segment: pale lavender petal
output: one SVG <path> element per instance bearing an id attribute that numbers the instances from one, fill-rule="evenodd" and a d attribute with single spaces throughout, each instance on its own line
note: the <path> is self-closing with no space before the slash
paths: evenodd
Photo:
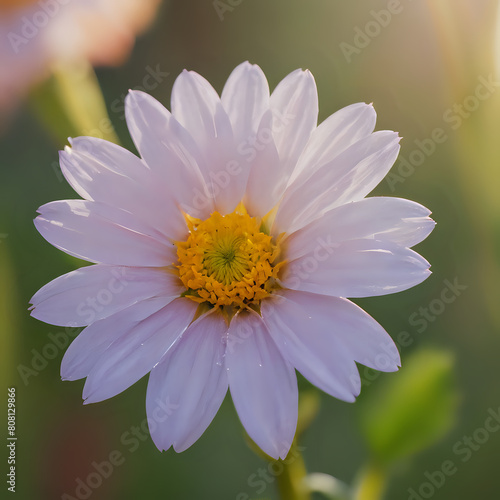
<path id="1" fill-rule="evenodd" d="M 130 91 L 125 102 L 127 123 L 132 137 L 137 148 L 143 159 L 153 172 L 158 184 L 157 189 L 161 190 L 163 200 L 178 206 L 194 217 L 207 218 L 214 210 L 214 201 L 205 187 L 206 183 L 203 174 L 208 172 L 205 159 L 193 138 L 162 104 L 149 95 L 139 91 Z"/>
<path id="2" fill-rule="evenodd" d="M 384 178 L 396 159 L 399 152 L 399 138 L 396 133 L 388 131 L 381 131 L 373 134 L 357 142 L 335 158 L 318 169 L 310 178 L 305 170 L 287 189 L 276 216 L 274 232 L 286 232 L 291 233 L 318 218 L 328 211 L 340 205 L 353 201 L 359 201 L 372 191 L 379 182 Z"/>
<path id="3" fill-rule="evenodd" d="M 148 385 L 146 406 L 151 436 L 159 450 L 166 450 L 172 446 L 178 453 L 188 448 L 201 436 L 215 416 L 227 392 L 228 384 L 224 356 L 226 346 L 227 328 L 226 322 L 221 314 L 212 310 L 197 320 L 189 327 L 175 346 L 169 350 L 151 372 Z"/>
<path id="4" fill-rule="evenodd" d="M 273 326 L 270 330 L 285 355 L 290 351 L 294 358 L 300 357 L 301 350 L 293 347 L 300 347 L 300 341 L 310 350 L 316 349 L 316 357 L 328 360 L 324 356 L 334 350 L 335 343 L 340 343 L 345 350 L 348 360 L 353 360 L 371 368 L 386 372 L 396 371 L 401 364 L 398 350 L 392 339 L 378 322 L 354 303 L 346 299 L 342 298 L 288 290 L 284 290 L 278 293 L 284 300 L 265 301 L 263 305 L 263 316 L 266 323 Z M 335 361 L 339 355 L 334 354 Z M 315 363 L 309 369 L 314 369 Z"/>
<path id="5" fill-rule="evenodd" d="M 291 261 L 309 253 L 318 258 L 323 254 L 332 252 L 341 242 L 356 239 L 366 238 L 392 242 L 402 246 L 409 247 L 413 246 L 427 237 L 435 226 L 435 222 L 429 218 L 430 211 L 421 205 L 405 199 L 386 197 L 373 197 L 339 206 L 329 211 L 324 215 L 286 238 L 286 258 Z"/>
<path id="6" fill-rule="evenodd" d="M 153 228 L 142 221 L 137 220 L 134 215 L 126 211 L 97 202 L 81 200 L 67 200 L 49 203 L 39 208 L 40 215 L 35 219 L 35 226 L 44 238 L 54 246 L 73 256 L 92 262 L 115 265 L 138 266 L 168 266 L 177 260 L 175 244 Z"/>
<path id="7" fill-rule="evenodd" d="M 282 278 L 282 283 L 287 288 L 321 294 L 343 297 L 363 297 L 383 295 L 402 291 L 412 287 L 426 279 L 431 274 L 429 270 L 430 264 L 422 257 L 414 251 L 387 241 L 383 241 L 367 239 L 345 241 L 321 253 L 311 252 L 286 264 Z"/>
<path id="8" fill-rule="evenodd" d="M 272 122 L 273 118 L 270 110 L 264 114 L 256 136 L 261 138 L 259 143 L 252 146 L 248 145 L 246 150 L 242 150 L 242 153 L 246 151 L 245 159 L 250 162 L 251 166 L 244 199 L 244 204 L 250 215 L 255 216 L 263 217 L 274 207 L 281 197 L 286 187 L 287 180 L 281 171 L 279 156 L 272 135 Z"/>
<path id="9" fill-rule="evenodd" d="M 217 94 L 213 88 L 203 77 L 192 71 L 183 71 L 176 80 L 173 87 L 171 103 L 173 116 L 185 127 L 194 139 L 206 159 L 207 171 L 203 172 L 208 192 L 214 200 L 216 210 L 223 214 L 232 212 L 241 200 L 243 196 L 248 175 L 248 168 L 239 162 L 231 124 L 228 116 Z"/>
<path id="10" fill-rule="evenodd" d="M 240 312 L 231 322 L 229 331 L 226 358 L 230 391 L 232 398 L 240 419 L 250 437 L 265 453 L 276 459 L 286 457 L 292 443 L 296 428 L 298 405 L 298 392 L 295 372 L 290 364 L 280 354 L 260 316 L 252 312 Z"/>
<path id="11" fill-rule="evenodd" d="M 133 305 L 106 318 L 93 323 L 82 331 L 71 344 L 64 355 L 61 366 L 61 377 L 65 380 L 77 380 L 88 376 L 106 349 L 114 342 L 134 329 L 139 323 L 163 308 L 172 301 L 174 297 L 163 297 L 144 300 Z"/>
<path id="12" fill-rule="evenodd" d="M 269 88 L 267 80 L 263 72 L 259 66 L 244 62 L 235 68 L 229 77 L 225 85 L 221 95 L 221 101 L 227 114 L 231 122 L 234 133 L 235 140 L 238 145 L 242 143 L 247 144 L 251 138 L 257 134 L 257 130 L 261 121 L 263 113 L 269 109 Z"/>
<path id="13" fill-rule="evenodd" d="M 281 81 L 271 95 L 270 104 L 274 116 L 273 133 L 281 162 L 282 175 L 288 180 L 294 169 L 301 154 L 317 124 L 318 114 L 318 99 L 317 90 L 314 78 L 308 70 L 304 71 L 299 69 L 291 73 Z"/>
<path id="14" fill-rule="evenodd" d="M 186 298 L 179 298 L 171 302 L 164 308 L 140 322 L 113 342 L 103 353 L 87 378 L 83 392 L 84 403 L 93 403 L 113 397 L 129 387 L 150 371 L 187 328 L 193 320 L 198 304 Z"/>
<path id="15" fill-rule="evenodd" d="M 114 314 L 119 311 L 135 303 L 151 297 L 173 297 L 180 296 L 185 289 L 179 279 L 175 275 L 160 268 L 151 268 L 112 266 L 99 264 L 81 268 L 59 277 L 42 287 L 31 299 L 31 315 L 36 318 L 47 323 L 63 326 L 85 326 Z"/>
<path id="16" fill-rule="evenodd" d="M 308 309 L 309 304 L 303 304 L 302 293 L 290 291 L 281 291 L 262 302 L 261 309 L 264 322 L 282 354 L 302 375 L 319 388 L 329 394 L 344 401 L 353 402 L 360 391 L 360 380 L 358 371 L 348 347 L 341 341 L 341 337 L 337 335 L 335 317 L 330 317 L 318 312 L 316 305 Z"/>
<path id="17" fill-rule="evenodd" d="M 134 214 L 136 218 L 151 226 L 167 237 L 178 238 L 185 237 L 187 231 L 184 216 L 170 196 L 165 196 L 165 190 L 177 181 L 163 181 L 157 173 L 149 169 L 144 162 L 123 148 L 106 141 L 90 137 L 80 137 L 70 140 L 72 147 L 60 152 L 60 161 L 61 169 L 67 180 L 78 193 L 87 200 L 93 200 L 122 209 Z"/>
<path id="18" fill-rule="evenodd" d="M 293 182 L 300 174 L 310 176 L 323 165 L 331 161 L 346 149 L 358 141 L 368 136 L 373 132 L 376 121 L 376 113 L 372 105 L 368 105 L 364 103 L 356 103 L 339 110 L 322 122 L 313 132 L 304 150 L 299 159 L 290 181 Z"/>
<path id="19" fill-rule="evenodd" d="M 60 152 L 61 169 L 66 179 L 79 195 L 86 199 L 107 202 L 121 208 L 128 208 L 122 203 L 131 204 L 130 196 L 135 189 L 139 192 L 141 180 L 149 173 L 146 165 L 136 156 L 127 150 L 113 143 L 93 137 L 77 137 L 70 140 L 71 146 Z M 127 190 L 127 196 L 122 195 L 123 190 Z"/>

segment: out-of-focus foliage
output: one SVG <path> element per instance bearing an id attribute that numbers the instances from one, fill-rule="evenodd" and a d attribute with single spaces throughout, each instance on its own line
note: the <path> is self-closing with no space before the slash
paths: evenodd
<path id="1" fill-rule="evenodd" d="M 359 403 L 358 408 L 361 428 L 374 459 L 378 462 L 386 464 L 405 458 L 428 447 L 450 430 L 456 419 L 457 404 L 459 400 L 453 370 L 453 355 L 448 352 L 426 349 L 421 349 L 407 359 L 397 376 L 387 378 L 373 390 Z"/>

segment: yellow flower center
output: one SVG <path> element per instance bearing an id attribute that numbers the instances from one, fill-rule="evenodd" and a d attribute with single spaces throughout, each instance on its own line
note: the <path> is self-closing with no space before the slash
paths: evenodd
<path id="1" fill-rule="evenodd" d="M 279 253 L 279 245 L 273 241 L 272 237 L 261 231 L 260 221 L 249 216 L 243 208 L 225 216 L 215 212 L 206 220 L 187 217 L 190 234 L 186 242 L 177 242 L 178 269 L 180 278 L 187 289 L 185 296 L 198 302 L 207 302 L 215 306 L 234 306 L 242 308 L 259 301 L 266 297 L 276 285 L 275 280 L 281 263 L 274 265 Z"/>

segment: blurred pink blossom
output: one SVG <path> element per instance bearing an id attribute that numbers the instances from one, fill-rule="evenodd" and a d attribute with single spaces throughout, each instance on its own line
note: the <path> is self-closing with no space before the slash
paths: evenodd
<path id="1" fill-rule="evenodd" d="M 56 61 L 69 61 L 85 59 L 94 65 L 118 65 L 123 63 L 133 47 L 136 35 L 142 31 L 152 22 L 161 0 L 40 0 L 36 2 L 29 0 L 0 0 L 0 109 L 4 111 L 11 109 L 33 84 L 47 76 L 49 66 Z"/>

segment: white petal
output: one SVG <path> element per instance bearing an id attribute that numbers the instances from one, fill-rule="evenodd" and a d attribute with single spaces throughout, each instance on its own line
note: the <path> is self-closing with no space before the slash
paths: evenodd
<path id="1" fill-rule="evenodd" d="M 175 81 L 172 91 L 172 114 L 191 134 L 206 159 L 207 171 L 203 172 L 206 184 L 207 193 L 214 198 L 216 210 L 223 214 L 232 212 L 241 200 L 243 196 L 249 170 L 245 164 L 241 164 L 237 153 L 230 121 L 215 90 L 205 79 L 195 72 L 183 71 Z"/>
<path id="2" fill-rule="evenodd" d="M 383 131 L 373 134 L 357 142 L 331 161 L 321 167 L 311 176 L 304 171 L 286 191 L 277 213 L 274 232 L 292 232 L 318 218 L 326 212 L 337 206 L 353 201 L 358 201 L 364 198 L 380 182 L 390 169 L 397 157 L 399 150 L 399 138 L 395 132 Z"/>
<path id="3" fill-rule="evenodd" d="M 271 335 L 283 355 L 302 375 L 319 388 L 329 394 L 344 401 L 353 402 L 360 391 L 360 378 L 353 358 L 348 348 L 335 333 L 336 319 L 319 313 L 314 306 L 309 310 L 302 302 L 302 294 L 297 292 L 282 291 L 278 294 L 273 294 L 270 298 L 263 301 L 261 307 L 263 319 Z"/>
<path id="4" fill-rule="evenodd" d="M 155 229 L 136 219 L 132 213 L 97 202 L 78 200 L 68 200 L 49 203 L 39 208 L 40 215 L 34 221 L 38 230 L 49 243 L 71 255 L 93 262 L 116 265 L 145 266 L 168 266 L 177 260 L 175 245 Z"/>
<path id="5" fill-rule="evenodd" d="M 265 453 L 276 459 L 286 457 L 293 440 L 297 424 L 298 394 L 296 376 L 292 366 L 284 360 L 270 336 L 259 315 L 252 312 L 242 312 L 231 320 L 228 338 L 226 361 L 231 395 L 240 419 L 250 437 Z"/>
<path id="6" fill-rule="evenodd" d="M 135 144 L 143 159 L 152 170 L 158 183 L 157 189 L 161 189 L 163 199 L 177 203 L 186 212 L 195 217 L 206 218 L 214 211 L 213 199 L 205 194 L 205 182 L 202 172 L 207 170 L 203 156 L 192 137 L 161 103 L 147 94 L 139 91 L 130 91 L 125 101 L 127 122 L 130 132 Z"/>
<path id="7" fill-rule="evenodd" d="M 104 351 L 115 341 L 132 330 L 142 321 L 155 313 L 171 302 L 174 298 L 163 297 L 145 300 L 137 303 L 115 314 L 91 324 L 79 334 L 66 351 L 61 364 L 61 377 L 65 380 L 75 380 L 87 377 L 99 360 Z"/>
<path id="8" fill-rule="evenodd" d="M 203 145 L 216 138 L 232 138 L 232 131 L 229 119 L 224 109 L 217 93 L 205 78 L 193 71 L 184 71 L 177 77 L 172 90 L 171 106 L 174 117 L 186 128 L 197 143 Z"/>
<path id="9" fill-rule="evenodd" d="M 265 138 L 265 140 L 261 140 L 257 147 L 248 147 L 248 159 L 251 163 L 251 168 L 246 188 L 246 192 L 244 200 L 245 207 L 252 216 L 264 217 L 277 203 L 285 190 L 287 181 L 280 168 L 280 162 L 277 150 L 271 133 L 272 129 L 272 115 L 271 111 L 267 111 L 263 118 L 258 130 L 257 137 Z"/>
<path id="10" fill-rule="evenodd" d="M 160 450 L 167 450 L 172 445 L 178 453 L 188 448 L 201 436 L 216 414 L 225 396 L 228 386 L 224 360 L 227 326 L 221 314 L 211 312 L 201 317 L 189 327 L 178 342 L 151 371 L 148 386 L 146 404 L 149 426 L 152 439 Z"/>
<path id="11" fill-rule="evenodd" d="M 418 243 L 427 237 L 435 226 L 435 222 L 429 218 L 430 211 L 421 205 L 405 199 L 386 197 L 373 197 L 342 205 L 327 212 L 323 216 L 289 236 L 286 240 L 286 258 L 291 261 L 309 253 L 321 253 L 332 251 L 340 242 L 356 239 L 366 238 L 392 242 L 405 247 L 410 247 Z"/>
<path id="12" fill-rule="evenodd" d="M 256 216 L 264 216 L 280 201 L 299 156 L 317 122 L 317 94 L 314 79 L 310 73 L 297 70 L 285 78 L 277 87 L 273 93 L 270 100 L 271 110 L 264 113 L 257 132 L 254 138 L 240 146 L 238 150 L 243 156 L 248 155 L 252 160 L 252 165 L 246 188 L 244 202 L 250 214 Z"/>
<path id="13" fill-rule="evenodd" d="M 294 291 L 285 290 L 278 293 L 286 299 L 273 301 L 263 306 L 263 315 L 266 322 L 275 326 L 271 331 L 275 339 L 281 339 L 281 345 L 286 358 L 285 351 L 292 350 L 295 356 L 300 356 L 300 349 L 295 351 L 291 348 L 298 339 L 311 350 L 315 344 L 317 348 L 316 355 L 320 358 L 324 357 L 324 353 L 331 352 L 333 346 L 337 341 L 345 348 L 348 358 L 369 367 L 380 371 L 389 372 L 396 371 L 400 365 L 400 358 L 397 348 L 392 339 L 382 327 L 368 314 L 355 304 L 347 299 Z M 281 337 L 280 322 L 288 326 L 283 329 L 285 337 Z M 313 342 L 312 337 L 317 337 L 317 345 Z M 292 338 L 288 339 L 291 329 L 293 333 Z M 310 318 L 305 320 L 305 315 Z M 315 363 L 310 368 L 314 369 Z"/>
<path id="14" fill-rule="evenodd" d="M 316 127 L 318 116 L 318 101 L 317 90 L 314 78 L 309 71 L 296 70 L 283 79 L 272 93 L 270 100 L 270 106 L 273 112 L 274 119 L 273 128 L 274 137 L 281 161 L 283 176 L 288 180 L 311 134 Z"/>
<path id="15" fill-rule="evenodd" d="M 372 105 L 368 105 L 364 103 L 356 103 L 341 109 L 330 116 L 317 127 L 312 133 L 308 143 L 299 159 L 290 181 L 291 183 L 303 172 L 312 175 L 318 168 L 332 160 L 345 150 L 356 142 L 369 135 L 373 132 L 376 121 L 376 113 Z"/>
<path id="16" fill-rule="evenodd" d="M 77 137 L 70 140 L 71 146 L 60 152 L 61 168 L 62 172 L 69 183 L 79 195 L 86 199 L 107 202 L 121 208 L 128 208 L 122 205 L 124 201 L 130 203 L 130 196 L 133 192 L 133 186 L 148 174 L 148 169 L 139 158 L 124 148 L 104 140 L 92 137 Z M 124 189 L 128 192 L 126 197 L 121 196 Z M 117 196 L 119 201 L 115 202 Z"/>
<path id="17" fill-rule="evenodd" d="M 259 124 L 265 111 L 269 109 L 269 88 L 267 80 L 263 72 L 259 66 L 245 62 L 236 67 L 228 78 L 221 95 L 221 101 L 230 119 L 234 133 L 235 140 L 238 145 L 243 142 L 246 143 L 252 136 L 256 135 Z"/>
<path id="18" fill-rule="evenodd" d="M 109 266 L 100 264 L 91 266 L 84 267 L 59 277 L 42 287 L 31 299 L 32 308 L 31 315 L 36 318 L 47 323 L 63 326 L 85 326 L 114 314 L 119 311 L 135 303 L 151 297 L 178 297 L 185 289 L 177 277 L 163 269 L 151 268 Z"/>
<path id="19" fill-rule="evenodd" d="M 288 288 L 322 294 L 343 297 L 362 297 L 383 295 L 398 292 L 412 287 L 426 279 L 431 273 L 429 269 L 430 265 L 426 260 L 414 251 L 387 241 L 364 239 L 345 241 L 333 248 L 319 252 L 311 252 L 287 264 L 282 280 L 283 285 Z"/>
<path id="20" fill-rule="evenodd" d="M 82 393 L 86 403 L 93 403 L 113 397 L 129 387 L 149 372 L 172 346 L 193 320 L 197 307 L 196 302 L 183 298 L 174 300 L 165 307 L 137 324 L 131 329 L 125 332 L 105 350 L 89 374 Z"/>

